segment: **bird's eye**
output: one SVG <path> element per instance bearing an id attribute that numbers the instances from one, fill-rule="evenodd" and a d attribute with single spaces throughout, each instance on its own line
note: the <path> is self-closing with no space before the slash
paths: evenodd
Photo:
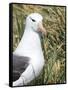
<path id="1" fill-rule="evenodd" d="M 34 22 L 36 21 L 30 17 L 30 19 Z"/>
<path id="2" fill-rule="evenodd" d="M 33 22 L 36 22 L 34 21 L 36 20 L 32 19 Z"/>

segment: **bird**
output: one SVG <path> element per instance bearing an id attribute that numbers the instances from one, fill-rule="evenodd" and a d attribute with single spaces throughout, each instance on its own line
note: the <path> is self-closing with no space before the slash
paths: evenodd
<path id="1" fill-rule="evenodd" d="M 43 25 L 43 18 L 41 14 L 37 13 L 33 13 L 29 14 L 26 18 L 24 32 L 24 33 L 21 39 L 19 44 L 13 53 L 13 86 L 21 86 L 28 85 L 28 83 L 35 79 L 35 78 L 39 76 L 43 68 L 44 64 L 44 57 L 42 49 L 40 37 L 39 32 L 44 34 L 45 36 L 46 34 L 46 30 Z"/>

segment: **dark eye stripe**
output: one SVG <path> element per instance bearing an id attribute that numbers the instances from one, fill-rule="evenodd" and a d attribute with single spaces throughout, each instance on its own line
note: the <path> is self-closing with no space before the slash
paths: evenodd
<path id="1" fill-rule="evenodd" d="M 34 22 L 36 21 L 30 17 L 30 19 Z"/>

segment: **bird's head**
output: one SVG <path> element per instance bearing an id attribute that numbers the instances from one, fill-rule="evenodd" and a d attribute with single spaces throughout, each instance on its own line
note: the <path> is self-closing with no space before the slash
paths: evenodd
<path id="1" fill-rule="evenodd" d="M 29 15 L 28 16 L 26 19 L 26 26 L 29 26 L 26 28 L 30 27 L 28 28 L 32 28 L 33 31 L 37 32 L 41 32 L 46 35 L 46 31 L 44 27 L 43 26 L 43 21 L 42 23 L 43 17 L 38 13 L 33 13 Z"/>

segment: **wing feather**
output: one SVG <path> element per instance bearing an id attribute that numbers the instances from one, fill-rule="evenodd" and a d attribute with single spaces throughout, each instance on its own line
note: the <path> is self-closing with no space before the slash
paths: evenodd
<path id="1" fill-rule="evenodd" d="M 28 66 L 29 64 L 30 58 L 29 57 L 21 56 L 13 55 L 13 81 L 16 81 L 25 70 Z"/>

